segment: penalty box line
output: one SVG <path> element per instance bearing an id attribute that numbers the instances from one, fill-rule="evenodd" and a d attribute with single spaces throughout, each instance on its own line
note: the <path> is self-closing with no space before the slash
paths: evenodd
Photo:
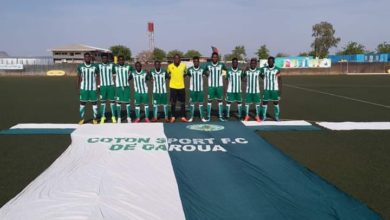
<path id="1" fill-rule="evenodd" d="M 359 99 L 349 97 L 341 95 L 334 94 L 332 93 L 324 92 L 319 90 L 311 89 L 303 87 L 296 86 L 288 84 L 282 84 L 287 87 L 292 88 L 298 89 L 306 91 L 320 94 L 327 95 L 343 99 L 354 101 L 367 104 L 385 108 L 390 109 L 390 106 L 377 103 L 367 101 Z"/>

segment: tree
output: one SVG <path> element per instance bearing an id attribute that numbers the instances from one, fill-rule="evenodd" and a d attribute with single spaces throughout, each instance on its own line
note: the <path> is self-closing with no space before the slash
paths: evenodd
<path id="1" fill-rule="evenodd" d="M 113 56 L 117 56 L 122 55 L 126 61 L 130 61 L 131 59 L 132 54 L 130 49 L 128 47 L 121 45 L 113 45 L 115 46 L 111 46 L 110 49 L 113 55 Z"/>
<path id="2" fill-rule="evenodd" d="M 329 49 L 333 47 L 337 47 L 337 45 L 340 41 L 341 40 L 339 37 L 335 37 L 335 31 L 332 24 L 327 22 L 321 22 L 319 23 L 314 25 L 312 28 L 313 34 L 312 32 L 312 37 L 314 37 L 314 40 L 310 47 L 312 47 L 316 57 L 318 57 L 323 58 L 327 56 L 329 52 Z"/>
<path id="3" fill-rule="evenodd" d="M 224 56 L 225 60 L 230 60 L 234 58 L 237 58 L 239 60 L 244 60 L 246 56 L 246 51 L 244 46 L 242 44 L 241 46 L 237 46 L 233 49 L 231 54 L 227 54 Z"/>
<path id="4" fill-rule="evenodd" d="M 162 61 L 167 57 L 167 55 L 165 51 L 159 48 L 155 48 L 153 52 L 153 60 L 157 60 Z"/>
<path id="5" fill-rule="evenodd" d="M 280 52 L 276 54 L 276 57 L 287 57 L 290 55 Z"/>
<path id="6" fill-rule="evenodd" d="M 137 56 L 137 61 L 144 63 L 146 63 L 152 60 L 153 58 L 153 53 L 149 51 L 141 51 Z"/>
<path id="7" fill-rule="evenodd" d="M 174 50 L 172 50 L 168 52 L 167 56 L 168 58 L 172 58 L 177 54 L 181 56 L 179 57 L 184 57 L 184 53 L 176 49 Z"/>
<path id="8" fill-rule="evenodd" d="M 310 56 L 310 52 L 302 52 L 297 55 L 300 56 L 305 57 Z"/>
<path id="9" fill-rule="evenodd" d="M 270 52 L 268 48 L 267 49 L 266 45 L 263 45 L 257 50 L 256 55 L 257 55 L 259 59 L 266 59 L 270 56 L 269 53 Z"/>
<path id="10" fill-rule="evenodd" d="M 350 41 L 352 42 L 348 42 L 347 45 L 340 51 L 336 53 L 339 55 L 349 55 L 358 54 L 362 54 L 366 53 L 365 46 L 356 42 Z"/>
<path id="11" fill-rule="evenodd" d="M 201 53 L 199 51 L 195 50 L 188 50 L 184 55 L 184 57 L 188 58 L 192 58 L 196 56 L 199 57 L 201 57 Z"/>
<path id="12" fill-rule="evenodd" d="M 385 42 L 382 43 L 378 45 L 376 50 L 378 54 L 379 53 L 390 53 L 390 44 L 385 41 Z"/>

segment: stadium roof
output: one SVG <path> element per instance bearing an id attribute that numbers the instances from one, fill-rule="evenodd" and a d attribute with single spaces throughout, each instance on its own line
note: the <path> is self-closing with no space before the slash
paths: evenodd
<path id="1" fill-rule="evenodd" d="M 102 48 L 95 47 L 87 45 L 81 44 L 71 44 L 73 45 L 68 45 L 56 48 L 50 49 L 50 51 L 79 51 L 83 52 L 88 51 L 98 51 L 107 52 L 111 52 L 110 50 Z"/>

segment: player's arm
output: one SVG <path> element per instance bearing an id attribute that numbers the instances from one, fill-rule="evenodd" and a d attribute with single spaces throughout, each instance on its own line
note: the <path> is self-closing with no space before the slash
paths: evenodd
<path id="1" fill-rule="evenodd" d="M 228 80 L 230 76 L 228 72 L 225 72 L 225 74 L 222 74 L 223 79 L 226 81 Z"/>
<path id="2" fill-rule="evenodd" d="M 261 67 L 260 70 L 260 76 L 263 80 L 264 78 L 264 67 Z"/>
<path id="3" fill-rule="evenodd" d="M 280 69 L 278 69 L 278 72 L 276 76 L 277 76 L 278 83 L 279 87 L 279 96 L 283 95 L 282 94 L 282 79 Z"/>
<path id="4" fill-rule="evenodd" d="M 97 64 L 96 66 L 95 73 L 96 81 L 97 89 L 100 89 L 100 85 L 101 87 L 100 83 L 100 79 L 99 68 Z"/>
<path id="5" fill-rule="evenodd" d="M 129 75 L 128 74 L 128 78 L 129 84 L 132 79 L 133 81 L 133 76 L 132 72 L 133 72 L 131 68 L 130 68 L 128 73 Z"/>
<path id="6" fill-rule="evenodd" d="M 82 78 L 81 75 L 81 68 L 79 65 L 77 68 L 77 73 L 78 77 L 77 84 L 76 89 L 77 87 L 78 92 L 80 92 Z"/>
<path id="7" fill-rule="evenodd" d="M 243 73 L 241 77 L 243 82 L 246 82 L 247 80 L 247 70 L 250 68 L 246 67 L 243 71 Z"/>
<path id="8" fill-rule="evenodd" d="M 189 77 L 187 78 L 191 77 L 191 73 L 189 69 L 187 69 L 185 75 L 185 77 Z"/>
<path id="9" fill-rule="evenodd" d="M 115 64 L 113 64 L 112 71 L 113 79 L 115 85 L 116 77 L 116 69 Z"/>
<path id="10" fill-rule="evenodd" d="M 209 72 L 208 65 L 207 63 L 204 67 L 204 73 L 203 71 L 204 76 L 209 77 Z"/>
<path id="11" fill-rule="evenodd" d="M 166 73 L 167 73 L 166 76 L 167 74 L 167 78 L 169 81 L 171 77 L 171 73 L 170 70 L 169 65 L 168 65 Z"/>
<path id="12" fill-rule="evenodd" d="M 165 79 L 168 80 L 170 76 L 169 75 L 167 69 L 165 72 Z"/>

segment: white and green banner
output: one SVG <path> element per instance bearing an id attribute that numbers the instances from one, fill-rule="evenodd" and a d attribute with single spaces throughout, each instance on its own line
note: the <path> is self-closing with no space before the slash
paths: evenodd
<path id="1" fill-rule="evenodd" d="M 0 209 L 0 219 L 27 219 L 31 220 L 46 219 L 174 219 L 314 219 L 382 219 L 365 205 L 346 194 L 289 158 L 264 140 L 240 122 L 227 122 L 225 123 L 193 124 L 180 123 L 172 124 L 155 123 L 151 124 L 114 124 L 77 126 L 71 135 L 72 143 L 66 151 L 43 173 L 29 185 L 17 196 Z"/>

